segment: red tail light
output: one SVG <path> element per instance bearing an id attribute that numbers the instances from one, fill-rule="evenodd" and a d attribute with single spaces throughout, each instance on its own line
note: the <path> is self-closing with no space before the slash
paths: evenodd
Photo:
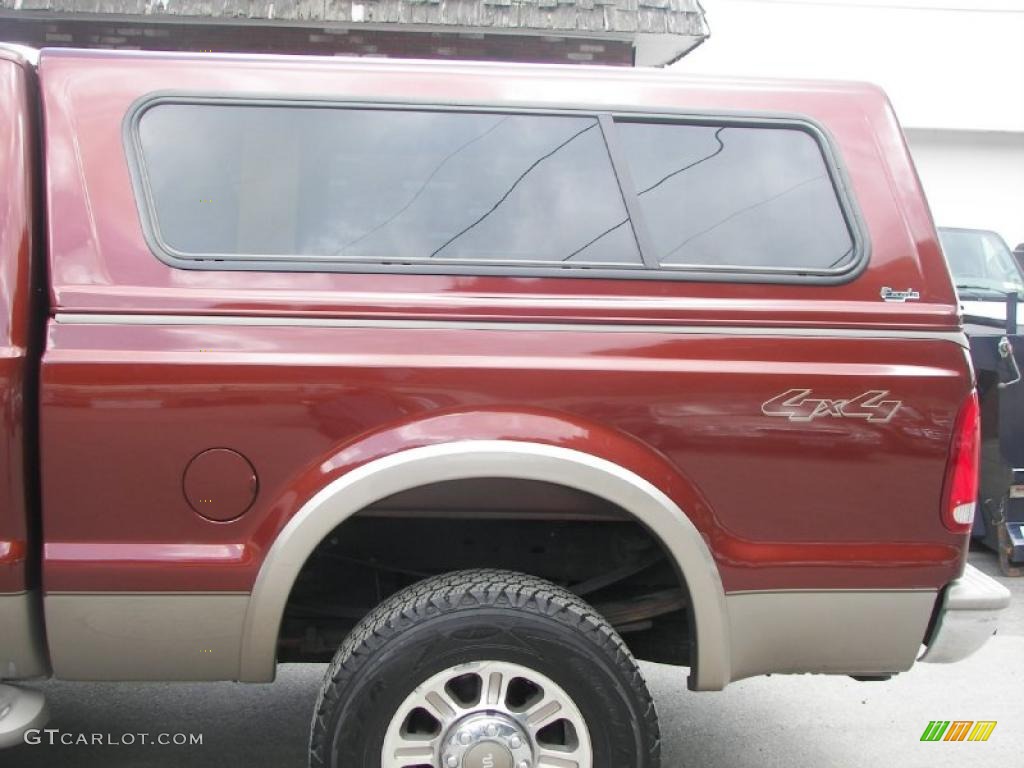
<path id="1" fill-rule="evenodd" d="M 966 533 L 972 528 L 979 489 L 980 433 L 980 409 L 976 391 L 972 391 L 960 411 L 955 425 L 946 477 L 943 510 L 943 523 L 953 533 Z"/>

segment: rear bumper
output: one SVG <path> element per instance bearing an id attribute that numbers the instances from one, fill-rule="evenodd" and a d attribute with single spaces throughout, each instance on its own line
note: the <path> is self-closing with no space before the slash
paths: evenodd
<path id="1" fill-rule="evenodd" d="M 1010 592 L 1001 584 L 970 565 L 966 565 L 963 575 L 949 585 L 945 592 L 939 615 L 925 652 L 919 660 L 924 662 L 945 663 L 960 661 L 978 650 L 995 632 L 999 613 L 1010 604 Z"/>

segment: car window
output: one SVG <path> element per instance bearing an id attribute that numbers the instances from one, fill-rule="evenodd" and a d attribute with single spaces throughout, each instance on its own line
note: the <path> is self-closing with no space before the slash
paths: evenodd
<path id="1" fill-rule="evenodd" d="M 963 294 L 976 293 L 1004 293 L 1012 291 L 1024 294 L 1024 278 L 1009 249 L 996 233 L 979 230 L 940 229 L 939 234 L 942 247 L 953 274 L 958 291 Z"/>
<path id="2" fill-rule="evenodd" d="M 821 134 L 805 122 L 735 118 L 682 120 L 565 112 L 557 114 L 450 108 L 159 96 L 136 107 L 129 122 L 129 156 L 147 240 L 156 254 L 175 267 L 290 270 L 373 270 L 492 274 L 545 274 L 688 278 L 696 274 L 742 280 L 844 280 L 866 256 L 863 236 Z"/>
<path id="3" fill-rule="evenodd" d="M 472 262 L 556 265 L 640 266 L 642 261 L 598 121 L 595 117 L 397 109 L 162 103 L 146 109 L 138 123 L 138 140 L 159 238 L 174 255 L 183 258 L 280 258 L 300 260 L 356 260 L 386 262 Z"/>
<path id="4" fill-rule="evenodd" d="M 796 128 L 690 124 L 619 120 L 618 132 L 647 227 L 654 242 L 658 263 L 664 267 L 706 266 L 745 269 L 776 268 L 825 272 L 849 267 L 855 256 L 854 242 L 818 141 L 809 132 Z"/>

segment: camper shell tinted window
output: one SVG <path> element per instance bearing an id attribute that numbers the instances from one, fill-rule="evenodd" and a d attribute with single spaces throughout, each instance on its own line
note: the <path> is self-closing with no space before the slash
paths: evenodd
<path id="1" fill-rule="evenodd" d="M 165 104 L 146 111 L 139 123 L 139 138 L 160 237 L 170 251 L 189 258 L 265 257 L 335 260 L 640 265 L 641 259 L 596 117 L 369 109 Z"/>
<path id="2" fill-rule="evenodd" d="M 864 259 L 863 240 L 823 136 L 808 125 L 789 120 L 694 119 L 570 112 L 513 112 L 488 109 L 159 97 L 138 104 L 126 120 L 129 157 L 146 235 L 156 254 L 176 267 L 192 268 L 538 274 L 786 281 L 846 279 Z"/>
<path id="3" fill-rule="evenodd" d="M 641 212 L 652 238 L 659 266 L 667 268 L 712 266 L 737 269 L 782 268 L 812 271 L 837 269 L 853 257 L 854 243 L 820 147 L 812 135 L 801 129 L 622 121 L 617 130 L 639 199 Z"/>

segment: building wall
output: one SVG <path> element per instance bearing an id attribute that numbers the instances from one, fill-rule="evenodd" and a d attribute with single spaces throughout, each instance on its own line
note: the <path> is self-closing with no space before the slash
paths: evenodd
<path id="1" fill-rule="evenodd" d="M 996 229 L 1013 245 L 1024 240 L 1024 2 L 1019 0 L 703 0 L 712 37 L 675 67 L 693 73 L 867 80 L 885 87 L 908 133 L 908 139 L 938 223 Z"/>
<path id="2" fill-rule="evenodd" d="M 922 182 L 928 192 L 929 200 L 936 222 L 950 226 L 977 227 L 1001 232 L 1011 248 L 1024 241 L 1024 133 L 987 133 L 977 134 L 959 131 L 907 129 L 908 136 Z"/>

